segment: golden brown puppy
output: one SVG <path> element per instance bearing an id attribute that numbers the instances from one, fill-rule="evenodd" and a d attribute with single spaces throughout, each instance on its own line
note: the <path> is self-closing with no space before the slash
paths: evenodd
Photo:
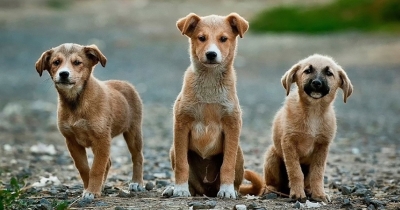
<path id="1" fill-rule="evenodd" d="M 336 134 L 336 119 L 333 104 L 338 87 L 342 89 L 344 93 L 344 103 L 353 92 L 353 88 L 351 83 L 344 70 L 330 57 L 316 54 L 302 60 L 285 73 L 282 79 L 282 83 L 286 91 L 288 96 L 283 106 L 277 113 L 273 122 L 272 133 L 273 144 L 267 149 L 264 167 L 264 175 L 266 187 L 265 193 L 276 191 L 280 192 L 289 193 L 291 198 L 304 201 L 306 198 L 306 193 L 311 195 L 312 200 L 330 202 L 329 196 L 324 191 L 323 182 L 323 178 L 329 147 Z M 251 171 L 246 171 L 249 175 L 249 180 L 254 180 L 260 183 Z M 296 83 L 297 88 L 290 93 L 290 87 L 292 83 Z M 258 187 L 256 191 L 251 192 L 251 194 L 260 194 L 262 188 Z"/>
<path id="2" fill-rule="evenodd" d="M 177 26 L 181 33 L 189 38 L 191 64 L 186 71 L 184 76 L 183 87 L 174 104 L 174 138 L 170 153 L 171 162 L 175 177 L 175 187 L 171 195 L 185 197 L 198 194 L 226 198 L 236 198 L 236 192 L 243 178 L 243 155 L 239 143 L 239 139 L 242 123 L 239 102 L 236 92 L 236 75 L 233 66 L 237 43 L 237 36 L 243 37 L 248 28 L 247 21 L 234 12 L 226 16 L 213 15 L 202 17 L 192 13 L 177 21 Z M 169 194 L 165 190 L 164 195 Z"/>
<path id="3" fill-rule="evenodd" d="M 92 74 L 95 65 L 99 62 L 104 67 L 106 63 L 106 58 L 95 45 L 85 46 L 67 43 L 51 49 L 43 53 L 36 63 L 36 69 L 41 77 L 44 70 L 48 71 L 54 83 L 58 93 L 58 128 L 65 138 L 68 149 L 71 155 L 83 181 L 85 190 L 82 198 L 91 200 L 96 196 L 100 196 L 102 187 L 107 177 L 108 171 L 111 165 L 110 150 L 112 138 L 122 133 L 132 156 L 133 168 L 132 182 L 129 187 L 131 191 L 140 191 L 143 184 L 142 173 L 142 166 L 143 162 L 141 125 L 142 121 L 142 103 L 138 94 L 132 85 L 126 82 L 117 80 L 101 81 L 97 80 Z M 92 147 L 94 158 L 92 168 L 89 167 L 85 148 Z"/>

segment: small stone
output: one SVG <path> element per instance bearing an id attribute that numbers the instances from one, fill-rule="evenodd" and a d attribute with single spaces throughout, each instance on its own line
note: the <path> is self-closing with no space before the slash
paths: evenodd
<path id="1" fill-rule="evenodd" d="M 370 204 L 367 208 L 367 210 L 376 210 L 375 206 L 372 204 Z"/>
<path id="2" fill-rule="evenodd" d="M 117 196 L 120 197 L 127 198 L 125 197 L 130 197 L 130 193 L 121 189 L 121 191 L 120 189 Z"/>
<path id="3" fill-rule="evenodd" d="M 367 184 L 372 188 L 373 188 L 377 185 L 376 181 L 372 180 Z"/>
<path id="4" fill-rule="evenodd" d="M 127 210 L 129 209 L 125 208 L 117 206 L 117 207 L 114 208 L 114 210 Z"/>
<path id="5" fill-rule="evenodd" d="M 353 189 L 351 187 L 347 186 L 343 186 L 341 187 L 342 195 L 350 195 L 352 193 Z"/>
<path id="6" fill-rule="evenodd" d="M 343 209 L 353 209 L 353 205 L 351 204 L 350 199 L 345 198 L 344 200 L 343 198 L 343 202 L 340 208 Z"/>
<path id="7" fill-rule="evenodd" d="M 398 196 L 394 196 L 396 197 L 391 197 L 390 200 L 392 202 L 400 202 L 400 197 Z"/>
<path id="8" fill-rule="evenodd" d="M 145 188 L 145 189 L 149 191 L 153 189 L 154 187 L 154 186 L 153 182 L 150 182 L 150 181 L 146 183 Z"/>
<path id="9" fill-rule="evenodd" d="M 217 202 L 213 200 L 208 200 L 210 201 L 202 202 L 189 202 L 191 203 L 187 204 L 195 210 L 196 209 L 212 209 L 216 206 Z"/>
<path id="10" fill-rule="evenodd" d="M 97 207 L 101 207 L 108 206 L 108 204 L 104 202 L 100 201 L 98 203 L 97 201 L 94 205 Z"/>
<path id="11" fill-rule="evenodd" d="M 245 205 L 241 204 L 237 205 L 236 204 L 234 209 L 237 210 L 247 210 L 247 207 Z"/>
<path id="12" fill-rule="evenodd" d="M 364 197 L 364 196 L 373 195 L 373 194 L 370 190 L 366 189 L 357 189 L 353 194 L 357 196 Z"/>
<path id="13" fill-rule="evenodd" d="M 299 201 L 296 201 L 296 202 L 293 207 L 293 208 L 300 209 L 302 205 Z"/>
<path id="14" fill-rule="evenodd" d="M 269 193 L 264 195 L 263 195 L 261 199 L 276 199 L 278 197 L 277 194 L 273 193 Z"/>
<path id="15" fill-rule="evenodd" d="M 332 181 L 330 185 L 329 183 L 329 188 L 334 189 L 339 189 L 341 184 L 339 181 L 333 181 L 333 183 Z"/>
<path id="16" fill-rule="evenodd" d="M 165 180 L 157 180 L 156 182 L 156 186 L 159 187 L 164 187 L 170 184 L 169 183 L 169 182 Z"/>
<path id="17" fill-rule="evenodd" d="M 154 180 L 156 177 L 150 174 L 145 174 L 143 177 L 144 180 Z"/>

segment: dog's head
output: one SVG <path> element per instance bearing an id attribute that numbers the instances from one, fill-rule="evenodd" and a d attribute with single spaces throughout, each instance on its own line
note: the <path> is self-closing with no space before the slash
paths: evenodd
<path id="1" fill-rule="evenodd" d="M 51 49 L 44 52 L 35 64 L 36 69 L 40 76 L 42 76 L 43 71 L 47 70 L 51 77 L 57 89 L 66 91 L 71 90 L 80 91 L 91 74 L 94 67 L 99 61 L 104 68 L 106 62 L 106 58 L 95 45 L 83 46 L 76 44 L 67 43 Z"/>
<path id="2" fill-rule="evenodd" d="M 308 97 L 312 100 L 316 100 L 329 97 L 329 99 L 333 100 L 336 94 L 336 90 L 339 88 L 343 89 L 344 101 L 346 104 L 347 98 L 353 93 L 353 87 L 345 71 L 330 57 L 315 54 L 300 61 L 284 74 L 281 81 L 288 94 L 289 94 L 291 84 L 295 82 L 299 89 L 299 93 Z"/>
<path id="3" fill-rule="evenodd" d="M 201 17 L 193 13 L 191 13 L 185 17 L 177 20 L 177 26 L 183 35 L 189 37 L 191 49 L 190 48 L 192 62 L 198 65 L 202 65 L 206 67 L 216 67 L 220 65 L 226 65 L 232 62 L 235 55 L 236 44 L 237 42 L 236 38 L 238 35 L 242 38 L 244 34 L 248 29 L 249 26 L 247 21 L 236 13 L 232 13 L 227 16 L 221 16 L 213 15 Z"/>

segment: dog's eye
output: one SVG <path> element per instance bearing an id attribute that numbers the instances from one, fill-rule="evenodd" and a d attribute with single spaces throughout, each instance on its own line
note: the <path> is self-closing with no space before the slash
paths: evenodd
<path id="1" fill-rule="evenodd" d="M 61 62 L 59 61 L 61 60 L 55 60 L 53 63 L 54 66 L 59 66 Z"/>
<path id="2" fill-rule="evenodd" d="M 333 76 L 333 73 L 330 71 L 326 71 L 326 75 L 329 76 Z"/>
<path id="3" fill-rule="evenodd" d="M 305 70 L 304 71 L 305 74 L 310 74 L 311 73 L 311 69 L 309 68 Z"/>
<path id="4" fill-rule="evenodd" d="M 72 63 L 76 66 L 77 66 L 81 64 L 83 62 L 76 60 Z"/>
<path id="5" fill-rule="evenodd" d="M 199 41 L 203 42 L 206 41 L 206 37 L 204 36 L 200 36 L 198 37 Z"/>
<path id="6" fill-rule="evenodd" d="M 223 35 L 220 39 L 221 42 L 226 42 L 228 38 L 224 36 Z"/>

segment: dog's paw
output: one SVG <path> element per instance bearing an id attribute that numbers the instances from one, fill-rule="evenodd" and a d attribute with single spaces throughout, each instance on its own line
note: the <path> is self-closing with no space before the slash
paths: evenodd
<path id="1" fill-rule="evenodd" d="M 299 201 L 303 203 L 306 202 L 307 198 L 305 194 L 304 190 L 295 190 L 291 189 L 290 192 L 290 196 L 289 196 L 291 199 Z"/>
<path id="2" fill-rule="evenodd" d="M 176 184 L 173 190 L 173 197 L 190 197 L 191 195 L 189 191 L 188 184 L 189 183 L 185 183 L 183 184 Z"/>
<path id="3" fill-rule="evenodd" d="M 217 197 L 222 198 L 229 198 L 236 199 L 237 195 L 237 193 L 234 189 L 234 188 L 233 184 L 222 184 L 220 187 L 220 189 L 217 195 Z"/>
<path id="4" fill-rule="evenodd" d="M 324 193 L 324 194 L 319 196 L 315 195 L 317 196 L 312 195 L 311 198 L 312 200 L 326 203 L 330 203 L 331 201 L 330 197 L 329 195 Z"/>
<path id="5" fill-rule="evenodd" d="M 82 195 L 82 196 L 81 200 L 86 203 L 89 203 L 93 201 L 95 197 L 95 194 L 90 192 L 84 191 Z"/>
<path id="6" fill-rule="evenodd" d="M 130 183 L 128 189 L 130 190 L 128 191 L 135 192 L 139 192 L 144 191 L 144 189 L 140 184 L 136 183 Z"/>
<path id="7" fill-rule="evenodd" d="M 162 192 L 162 196 L 165 197 L 167 197 L 168 198 L 173 196 L 174 188 L 173 186 L 167 186 L 165 190 Z"/>

